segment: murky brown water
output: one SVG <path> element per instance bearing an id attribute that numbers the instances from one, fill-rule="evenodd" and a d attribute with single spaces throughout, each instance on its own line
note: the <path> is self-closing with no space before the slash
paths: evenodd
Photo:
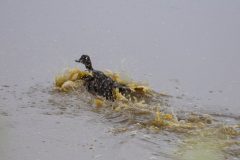
<path id="1" fill-rule="evenodd" d="M 223 151 L 221 146 L 226 137 L 222 137 L 215 139 L 204 134 L 198 138 L 183 135 L 162 130 L 157 132 L 147 129 L 138 129 L 136 125 L 128 126 L 129 131 L 119 132 L 127 126 L 123 118 L 112 113 L 108 115 L 97 112 L 87 102 L 72 95 L 56 94 L 52 92 L 52 88 L 54 76 L 66 67 L 75 66 L 73 60 L 80 57 L 83 52 L 91 55 L 95 68 L 100 69 L 109 69 L 122 72 L 139 81 L 148 82 L 153 89 L 160 92 L 166 92 L 173 96 L 169 101 L 174 110 L 192 111 L 203 113 L 212 114 L 217 123 L 224 124 L 239 124 L 239 108 L 240 72 L 239 68 L 240 34 L 240 2 L 219 0 L 211 1 L 144 1 L 84 1 L 25 1 L 0 1 L 0 8 L 0 143 L 0 155 L 2 160 L 62 159 L 173 159 L 239 159 L 239 144 L 232 145 L 229 149 Z M 239 137 L 237 137 L 232 143 L 239 142 Z M 206 153 L 203 157 L 199 156 L 202 152 Z"/>

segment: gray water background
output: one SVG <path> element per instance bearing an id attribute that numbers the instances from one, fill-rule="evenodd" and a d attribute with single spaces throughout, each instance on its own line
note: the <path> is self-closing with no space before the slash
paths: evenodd
<path id="1" fill-rule="evenodd" d="M 174 96 L 180 96 L 184 95 L 186 100 L 183 105 L 190 106 L 196 106 L 200 110 L 239 115 L 240 111 L 240 68 L 240 1 L 234 0 L 194 0 L 190 1 L 184 0 L 151 0 L 114 1 L 106 0 L 99 1 L 53 0 L 31 1 L 1 0 L 0 5 L 0 83 L 2 87 L 0 105 L 2 134 L 8 138 L 1 138 L 7 142 L 0 144 L 1 159 L 90 159 L 94 158 L 105 159 L 144 159 L 151 158 L 154 148 L 154 144 L 147 148 L 144 142 L 121 135 L 116 137 L 108 133 L 109 125 L 98 122 L 96 115 L 90 112 L 84 112 L 78 117 L 71 118 L 59 116 L 48 116 L 40 114 L 42 109 L 21 109 L 19 106 L 29 103 L 23 101 L 24 97 L 23 92 L 27 92 L 29 88 L 38 84 L 47 87 L 51 86 L 55 75 L 65 68 L 76 66 L 73 60 L 79 58 L 83 53 L 91 56 L 95 68 L 101 70 L 108 69 L 125 73 L 136 80 L 146 82 L 156 91 L 165 92 Z M 94 151 L 85 146 L 91 143 L 97 143 Z M 36 101 L 48 98 L 49 94 L 43 94 L 41 98 L 36 95 Z M 95 139 L 101 139 L 98 144 Z M 165 154 L 160 154 L 162 160 Z M 11 86 L 6 88 L 4 85 Z"/>

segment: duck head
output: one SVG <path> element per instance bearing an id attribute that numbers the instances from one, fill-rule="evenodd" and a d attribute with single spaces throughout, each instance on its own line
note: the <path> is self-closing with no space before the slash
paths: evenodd
<path id="1" fill-rule="evenodd" d="M 89 56 L 87 55 L 82 55 L 79 60 L 75 60 L 75 62 L 81 63 L 85 65 L 86 69 L 91 70 L 93 70 L 91 60 Z"/>

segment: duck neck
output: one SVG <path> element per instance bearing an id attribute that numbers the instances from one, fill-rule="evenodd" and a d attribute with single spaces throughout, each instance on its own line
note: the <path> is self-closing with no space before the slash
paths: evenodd
<path id="1" fill-rule="evenodd" d="M 90 71 L 94 70 L 93 69 L 91 61 L 89 61 L 89 62 L 85 64 L 86 69 Z"/>

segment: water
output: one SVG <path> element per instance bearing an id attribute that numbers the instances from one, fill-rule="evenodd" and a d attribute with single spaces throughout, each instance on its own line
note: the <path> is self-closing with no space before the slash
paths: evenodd
<path id="1" fill-rule="evenodd" d="M 240 73 L 239 69 L 240 33 L 240 2 L 219 0 L 211 1 L 150 1 L 92 1 L 34 1 L 24 0 L 22 1 L 0 1 L 0 8 L 0 99 L 0 149 L 1 159 L 110 159 L 162 159 L 177 159 L 176 153 L 182 137 L 165 131 L 155 134 L 136 130 L 115 135 L 111 131 L 120 124 L 110 122 L 100 114 L 91 111 L 85 103 L 76 101 L 67 103 L 66 109 L 53 105 L 49 99 L 61 100 L 61 96 L 54 95 L 50 92 L 54 76 L 66 67 L 77 66 L 73 61 L 84 53 L 91 55 L 94 67 L 101 70 L 106 69 L 122 72 L 136 80 L 147 82 L 155 91 L 166 92 L 181 99 L 174 99 L 175 106 L 183 110 L 198 111 L 202 113 L 221 114 L 228 116 L 239 117 L 240 112 L 239 105 Z M 225 123 L 229 123 L 227 118 L 224 116 L 219 118 Z M 235 123 L 240 123 L 238 118 Z"/>

